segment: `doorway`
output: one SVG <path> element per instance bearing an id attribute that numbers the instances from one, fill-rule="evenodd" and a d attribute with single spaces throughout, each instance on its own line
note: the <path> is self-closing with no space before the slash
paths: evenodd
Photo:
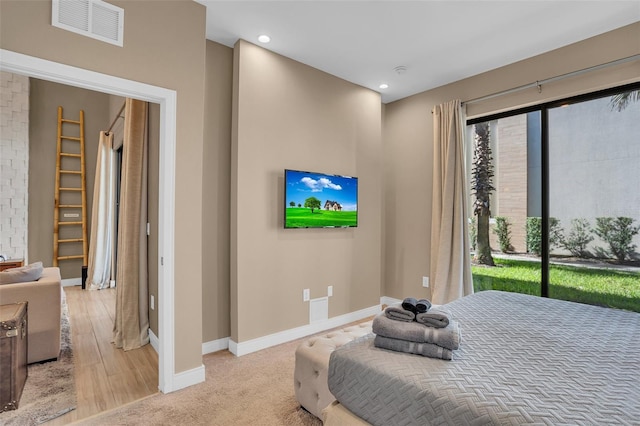
<path id="1" fill-rule="evenodd" d="M 177 95 L 175 91 L 66 65 L 0 49 L 0 69 L 5 71 L 68 85 L 124 97 L 131 97 L 160 104 L 160 180 L 159 184 L 158 287 L 158 301 L 157 305 L 159 320 L 158 328 L 159 390 L 166 393 L 204 381 L 204 371 L 199 375 L 194 375 L 176 380 L 175 374 L 174 343 L 175 330 L 174 317 L 174 215 L 173 211 L 175 192 L 176 101 Z"/>

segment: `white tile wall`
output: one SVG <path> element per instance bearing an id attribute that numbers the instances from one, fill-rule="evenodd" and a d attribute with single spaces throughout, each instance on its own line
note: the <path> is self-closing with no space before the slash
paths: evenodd
<path id="1" fill-rule="evenodd" d="M 0 71 L 0 253 L 12 258 L 26 258 L 28 237 L 28 165 L 29 143 L 29 78 L 23 76 Z"/>

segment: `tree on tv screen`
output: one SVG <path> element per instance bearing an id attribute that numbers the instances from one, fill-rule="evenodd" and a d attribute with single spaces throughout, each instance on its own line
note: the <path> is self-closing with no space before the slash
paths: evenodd
<path id="1" fill-rule="evenodd" d="M 315 197 L 310 197 L 305 200 L 304 208 L 310 208 L 312 214 L 314 211 L 314 209 L 320 209 L 321 205 L 321 201 Z"/>

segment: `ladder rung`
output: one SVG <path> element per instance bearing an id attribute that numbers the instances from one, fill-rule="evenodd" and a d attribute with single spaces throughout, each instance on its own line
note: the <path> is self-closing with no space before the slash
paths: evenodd
<path id="1" fill-rule="evenodd" d="M 64 191 L 82 191 L 82 188 L 61 188 L 63 187 L 59 188 L 59 190 Z"/>
<path id="2" fill-rule="evenodd" d="M 67 256 L 58 256 L 57 259 L 60 260 L 78 259 L 82 259 L 85 257 L 82 255 L 71 255 Z"/>
<path id="3" fill-rule="evenodd" d="M 79 141 L 78 142 L 81 140 L 80 137 L 70 136 L 65 136 L 61 135 L 60 137 L 63 139 L 75 141 Z"/>
<path id="4" fill-rule="evenodd" d="M 65 122 L 77 124 L 81 124 L 80 121 L 76 120 L 66 119 L 61 119 L 62 122 Z"/>
<path id="5" fill-rule="evenodd" d="M 81 156 L 81 154 L 69 153 L 65 153 L 61 152 L 60 155 L 61 156 L 72 157 L 76 158 L 80 158 Z"/>
<path id="6" fill-rule="evenodd" d="M 58 208 L 82 208 L 82 205 L 59 205 Z"/>
<path id="7" fill-rule="evenodd" d="M 81 174 L 81 171 L 67 170 L 60 170 L 60 173 L 73 174 Z"/>
<path id="8" fill-rule="evenodd" d="M 77 238 L 75 239 L 60 239 L 59 238 L 58 243 L 70 243 L 77 242 L 81 242 L 84 240 L 81 238 Z"/>
<path id="9" fill-rule="evenodd" d="M 63 222 L 58 222 L 59 225 L 82 225 L 82 221 L 61 221 Z"/>

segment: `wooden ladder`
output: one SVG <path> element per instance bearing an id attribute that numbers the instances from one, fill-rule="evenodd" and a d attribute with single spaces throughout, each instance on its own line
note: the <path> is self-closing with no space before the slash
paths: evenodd
<path id="1" fill-rule="evenodd" d="M 85 157 L 84 111 L 80 110 L 80 120 L 63 119 L 63 106 L 58 106 L 57 143 L 54 213 L 53 266 L 58 266 L 58 262 L 63 260 L 82 259 L 85 267 L 88 262 L 88 254 L 86 194 Z M 78 126 L 80 130 L 75 132 L 78 136 L 63 136 L 63 127 L 67 130 L 72 127 Z M 69 230 L 64 233 L 69 235 L 61 239 L 60 234 L 61 226 Z M 61 244 L 70 244 L 63 250 L 65 254 L 61 255 Z M 82 243 L 82 254 L 79 254 L 79 243 Z M 75 209 L 76 213 L 63 213 L 60 219 L 61 211 L 73 212 Z M 80 200 L 77 199 L 80 193 Z"/>

